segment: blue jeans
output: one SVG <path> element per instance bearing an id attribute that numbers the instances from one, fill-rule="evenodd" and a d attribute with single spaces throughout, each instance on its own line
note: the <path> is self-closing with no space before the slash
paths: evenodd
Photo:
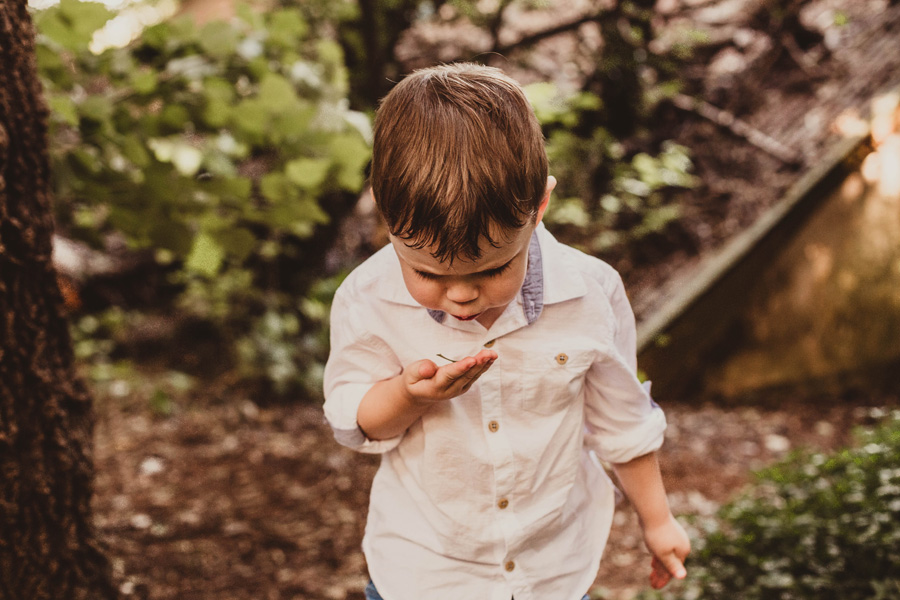
<path id="1" fill-rule="evenodd" d="M 373 582 L 370 580 L 368 584 L 365 589 L 365 596 L 366 600 L 384 600 L 379 594 Z M 585 594 L 581 600 L 590 600 L 589 594 Z"/>

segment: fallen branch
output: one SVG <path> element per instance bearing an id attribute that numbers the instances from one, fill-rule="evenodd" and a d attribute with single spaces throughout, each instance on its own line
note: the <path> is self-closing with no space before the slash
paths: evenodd
<path id="1" fill-rule="evenodd" d="M 584 24 L 592 22 L 598 22 L 602 20 L 606 13 L 597 13 L 583 16 L 573 21 L 527 35 L 524 36 L 515 42 L 501 46 L 495 46 L 492 50 L 493 53 L 497 53 L 503 55 L 522 46 L 530 46 L 544 39 L 574 30 Z"/>
<path id="2" fill-rule="evenodd" d="M 785 145 L 729 112 L 714 106 L 706 101 L 678 93 L 672 100 L 674 105 L 683 110 L 694 113 L 730 131 L 770 155 L 789 165 L 800 165 L 805 161 L 802 153 Z"/>

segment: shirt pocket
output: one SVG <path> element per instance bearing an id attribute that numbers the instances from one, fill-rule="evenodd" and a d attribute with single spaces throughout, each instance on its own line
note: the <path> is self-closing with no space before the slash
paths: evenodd
<path id="1" fill-rule="evenodd" d="M 504 388 L 509 391 L 509 399 L 516 405 L 529 412 L 542 415 L 551 415 L 565 409 L 580 398 L 584 387 L 586 375 L 594 359 L 594 353 L 588 350 L 548 348 L 549 349 L 529 354 L 520 358 L 519 369 L 505 375 Z"/>

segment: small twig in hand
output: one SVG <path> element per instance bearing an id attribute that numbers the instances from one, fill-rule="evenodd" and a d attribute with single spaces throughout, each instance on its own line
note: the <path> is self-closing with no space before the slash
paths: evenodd
<path id="1" fill-rule="evenodd" d="M 458 362 L 456 360 L 449 358 L 439 353 L 438 352 L 437 356 L 452 363 Z"/>

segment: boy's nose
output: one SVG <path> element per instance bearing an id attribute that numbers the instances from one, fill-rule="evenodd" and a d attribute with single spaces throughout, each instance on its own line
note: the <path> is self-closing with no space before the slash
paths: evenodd
<path id="1" fill-rule="evenodd" d="M 466 304 L 478 298 L 478 291 L 477 286 L 475 286 L 463 283 L 456 283 L 447 287 L 446 296 L 447 298 L 452 301 L 459 304 Z"/>

